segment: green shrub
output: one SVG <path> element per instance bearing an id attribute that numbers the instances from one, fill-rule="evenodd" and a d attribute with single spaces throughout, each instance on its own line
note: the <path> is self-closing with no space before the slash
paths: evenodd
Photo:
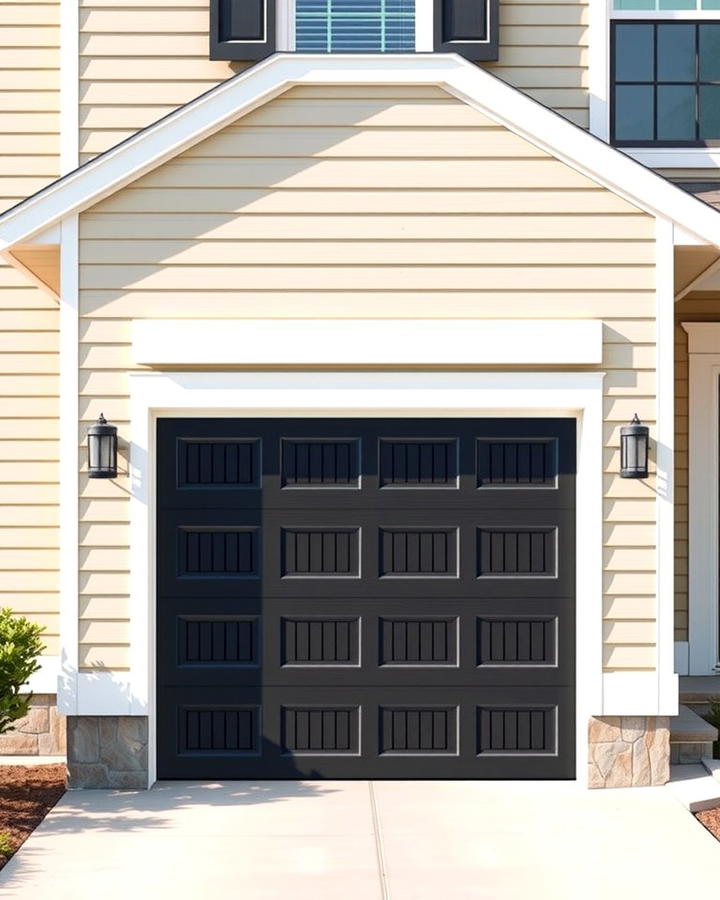
<path id="1" fill-rule="evenodd" d="M 10 836 L 7 832 L 0 832 L 0 856 L 10 857 L 14 851 Z"/>
<path id="2" fill-rule="evenodd" d="M 708 702 L 709 708 L 709 712 L 702 717 L 720 731 L 720 700 L 709 698 Z M 713 742 L 713 758 L 720 758 L 720 740 Z"/>
<path id="3" fill-rule="evenodd" d="M 40 669 L 37 659 L 45 647 L 39 637 L 44 628 L 22 617 L 14 617 L 11 609 L 3 607 L 0 611 L 0 735 L 12 730 L 14 722 L 27 715 L 32 694 L 28 693 L 21 695 L 20 691 L 26 685 L 33 673 Z"/>
<path id="4" fill-rule="evenodd" d="M 720 727 L 720 700 L 709 698 L 708 702 L 709 706 L 709 712 L 705 717 L 708 722 L 716 727 Z"/>

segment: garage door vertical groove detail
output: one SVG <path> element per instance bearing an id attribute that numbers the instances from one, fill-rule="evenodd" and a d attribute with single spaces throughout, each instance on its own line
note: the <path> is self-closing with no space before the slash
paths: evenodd
<path id="1" fill-rule="evenodd" d="M 158 775 L 162 778 L 494 778 L 573 778 L 574 771 L 575 422 L 567 419 L 170 419 L 157 421 L 157 639 Z"/>

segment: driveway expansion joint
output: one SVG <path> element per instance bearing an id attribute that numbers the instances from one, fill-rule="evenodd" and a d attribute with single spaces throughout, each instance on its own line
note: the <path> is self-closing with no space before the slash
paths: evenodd
<path id="1" fill-rule="evenodd" d="M 373 829 L 377 855 L 379 876 L 383 900 L 390 900 L 390 895 L 382 836 L 382 832 L 380 823 L 373 781 L 368 782 L 373 824 Z"/>

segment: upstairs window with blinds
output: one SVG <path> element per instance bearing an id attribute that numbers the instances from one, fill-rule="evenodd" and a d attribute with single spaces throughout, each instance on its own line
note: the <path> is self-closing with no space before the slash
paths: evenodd
<path id="1" fill-rule="evenodd" d="M 295 46 L 297 51 L 311 53 L 402 53 L 415 51 L 415 0 L 295 0 Z"/>

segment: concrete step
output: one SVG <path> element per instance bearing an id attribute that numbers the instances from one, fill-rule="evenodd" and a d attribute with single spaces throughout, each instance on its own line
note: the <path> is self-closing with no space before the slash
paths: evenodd
<path id="1" fill-rule="evenodd" d="M 720 700 L 720 675 L 708 676 L 681 676 L 679 680 L 679 695 L 680 703 L 684 704 L 693 705 L 701 703 L 707 703 L 709 699 Z"/>
<path id="2" fill-rule="evenodd" d="M 720 784 L 720 759 L 704 758 L 702 763 L 707 772 Z"/>
<path id="3" fill-rule="evenodd" d="M 713 757 L 713 742 L 718 739 L 718 730 L 702 718 L 687 705 L 680 705 L 679 716 L 671 718 L 670 727 L 670 737 L 671 763 L 675 765 L 680 764 L 688 765 L 701 764 L 703 759 Z"/>
<path id="4" fill-rule="evenodd" d="M 720 802 L 720 782 L 711 775 L 703 765 L 698 764 L 694 765 L 671 766 L 670 780 L 666 786 L 681 804 L 691 812 L 697 812 L 719 806 Z"/>

